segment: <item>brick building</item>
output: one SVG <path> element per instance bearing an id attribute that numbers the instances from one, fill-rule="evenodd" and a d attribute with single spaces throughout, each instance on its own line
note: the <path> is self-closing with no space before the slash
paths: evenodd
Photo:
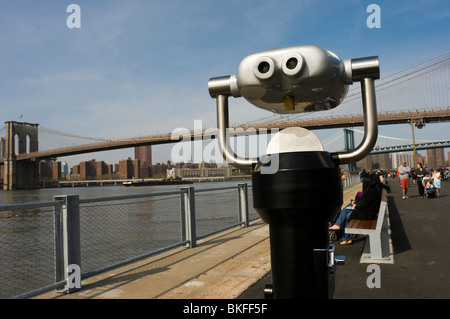
<path id="1" fill-rule="evenodd" d="M 136 160 L 140 160 L 141 165 L 145 164 L 147 166 L 151 166 L 152 164 L 152 150 L 151 145 L 149 145 L 145 146 L 135 147 L 134 152 L 135 150 L 135 158 Z"/>
<path id="2" fill-rule="evenodd" d="M 40 180 L 51 180 L 55 181 L 61 179 L 61 162 L 56 162 L 48 160 L 44 161 L 39 162 L 39 176 Z"/>
<path id="3" fill-rule="evenodd" d="M 141 178 L 140 169 L 140 160 L 132 160 L 129 158 L 126 160 L 119 161 L 119 179 L 132 179 L 132 178 L 136 179 Z"/>
<path id="4" fill-rule="evenodd" d="M 445 166 L 445 160 L 444 149 L 442 148 L 436 148 L 434 149 L 427 149 L 427 166 L 430 167 L 440 167 Z"/>
<path id="5" fill-rule="evenodd" d="M 391 159 L 390 158 L 389 153 L 383 153 L 381 154 L 373 154 L 369 155 L 362 159 L 363 160 L 358 161 L 356 165 L 358 169 L 364 169 L 368 170 L 373 169 L 381 169 L 383 170 L 392 169 Z"/>
<path id="6" fill-rule="evenodd" d="M 111 175 L 113 172 L 113 166 L 107 164 L 103 161 L 97 162 L 94 158 L 93 160 L 84 162 L 80 162 L 80 164 L 72 167 L 72 175 L 79 175 L 79 179 L 84 180 L 102 179 L 106 175 Z"/>

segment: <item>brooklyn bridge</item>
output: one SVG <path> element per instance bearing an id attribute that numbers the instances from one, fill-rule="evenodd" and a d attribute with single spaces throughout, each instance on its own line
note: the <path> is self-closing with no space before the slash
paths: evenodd
<path id="1" fill-rule="evenodd" d="M 170 132 L 146 136 L 121 139 L 104 139 L 80 136 L 57 131 L 43 127 L 36 123 L 8 121 L 0 131 L 1 141 L 0 166 L 5 190 L 23 188 L 27 185 L 36 185 L 38 181 L 38 163 L 42 160 L 93 152 L 113 150 L 148 145 L 175 143 L 180 141 L 180 136 L 175 136 Z M 411 124 L 412 128 L 440 122 L 448 122 L 450 118 L 450 103 L 449 99 L 450 83 L 450 51 L 436 57 L 384 77 L 376 82 L 376 90 L 378 117 L 378 125 Z M 279 130 L 289 127 L 301 127 L 311 130 L 338 128 L 352 128 L 364 125 L 359 88 L 357 84 L 350 89 L 344 102 L 338 107 L 332 110 L 313 113 L 303 113 L 292 115 L 273 115 L 266 118 L 243 123 L 235 123 L 232 127 L 237 135 L 242 134 L 251 135 L 263 130 L 269 133 L 273 130 Z M 406 140 L 401 142 L 396 139 L 382 138 L 393 142 L 388 146 L 381 146 L 373 152 L 395 152 L 415 149 L 438 148 L 450 147 L 450 137 L 447 131 L 440 140 L 430 141 L 417 141 L 417 145 Z M 40 149 L 39 140 L 43 133 L 96 141 L 82 144 L 49 149 Z M 190 130 L 186 139 L 193 141 L 202 138 L 215 138 L 216 130 Z M 327 151 L 337 151 L 343 147 L 336 145 L 326 145 Z M 378 144 L 382 140 L 379 135 Z M 345 147 L 355 142 L 351 141 Z M 350 138 L 346 135 L 343 139 Z M 186 141 L 185 135 L 182 141 Z"/>

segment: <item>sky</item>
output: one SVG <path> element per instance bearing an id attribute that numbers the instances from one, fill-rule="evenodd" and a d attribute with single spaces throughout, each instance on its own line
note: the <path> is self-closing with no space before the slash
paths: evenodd
<path id="1" fill-rule="evenodd" d="M 209 78 L 234 74 L 241 60 L 249 54 L 270 49 L 294 45 L 313 44 L 334 52 L 342 59 L 356 58 L 377 55 L 381 65 L 381 76 L 400 70 L 448 51 L 450 47 L 450 7 L 447 0 L 376 1 L 274 0 L 191 0 L 107 0 L 0 0 L 0 120 L 39 123 L 42 127 L 70 134 L 103 138 L 123 138 L 173 132 L 177 128 L 193 129 L 196 120 L 201 120 L 204 127 L 216 127 L 215 101 L 209 95 L 207 86 Z M 269 112 L 255 108 L 242 99 L 232 99 L 230 103 L 230 124 L 271 116 Z M 113 164 L 134 154 L 131 149 L 59 158 L 71 166 L 93 158 Z M 449 123 L 429 125 L 417 132 L 416 138 L 431 139 L 450 139 Z M 410 136 L 411 128 L 407 125 L 380 127 L 380 134 L 396 137 Z M 173 145 L 153 147 L 153 163 L 170 160 L 170 149 Z M 373 11 L 366 12 L 369 4 L 377 4 L 380 10 L 379 28 L 370 28 L 366 21 Z M 77 12 L 67 8 L 74 3 L 80 8 L 79 16 L 72 16 Z M 325 137 L 328 132 L 317 132 L 320 138 Z M 79 28 L 73 26 L 73 22 L 79 22 Z"/>

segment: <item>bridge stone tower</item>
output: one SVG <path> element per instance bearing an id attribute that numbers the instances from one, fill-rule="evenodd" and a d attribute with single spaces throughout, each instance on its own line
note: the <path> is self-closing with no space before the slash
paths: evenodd
<path id="1" fill-rule="evenodd" d="M 354 137 L 354 133 L 352 130 L 345 128 L 344 129 L 344 135 L 345 139 L 344 141 L 345 143 L 344 150 L 347 151 L 353 150 L 355 148 Z M 356 163 L 350 163 L 345 165 L 347 165 L 347 167 L 348 171 L 352 172 L 356 172 L 357 170 Z"/>
<path id="2" fill-rule="evenodd" d="M 34 124 L 21 122 L 9 121 L 5 123 L 6 134 L 5 141 L 5 153 L 4 174 L 4 179 L 3 190 L 10 190 L 19 189 L 38 188 L 39 186 L 39 163 L 34 160 L 16 160 L 17 155 L 38 151 L 38 128 L 39 124 Z M 16 138 L 18 148 L 16 153 Z"/>

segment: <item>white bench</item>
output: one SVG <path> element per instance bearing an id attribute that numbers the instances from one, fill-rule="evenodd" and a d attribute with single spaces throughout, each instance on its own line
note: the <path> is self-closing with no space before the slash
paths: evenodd
<path id="1" fill-rule="evenodd" d="M 345 232 L 349 234 L 367 235 L 369 240 L 366 243 L 365 250 L 368 256 L 361 259 L 362 261 L 371 262 L 384 260 L 385 261 L 391 260 L 390 237 L 389 233 L 388 212 L 387 206 L 386 191 L 383 189 L 379 212 L 376 219 L 370 220 L 366 220 L 352 219 L 345 228 Z"/>

